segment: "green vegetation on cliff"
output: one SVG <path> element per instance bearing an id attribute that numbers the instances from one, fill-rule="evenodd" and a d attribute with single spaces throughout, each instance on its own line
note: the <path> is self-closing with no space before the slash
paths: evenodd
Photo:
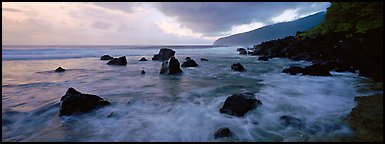
<path id="1" fill-rule="evenodd" d="M 364 33 L 370 30 L 382 27 L 383 25 L 383 2 L 333 2 L 329 8 L 327 9 L 327 13 L 324 21 L 319 25 L 308 31 L 304 33 L 300 34 L 300 36 L 305 37 L 309 37 L 321 34 L 322 35 L 332 32 L 346 32 L 348 37 L 353 34 L 360 33 Z"/>

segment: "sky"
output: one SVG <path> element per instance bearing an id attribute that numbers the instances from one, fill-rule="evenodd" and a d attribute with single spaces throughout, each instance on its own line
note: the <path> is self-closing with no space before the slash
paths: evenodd
<path id="1" fill-rule="evenodd" d="M 42 2 L 40 3 L 2 2 L 2 44 L 5 45 L 206 45 L 210 45 L 218 38 L 252 30 L 268 25 L 283 22 L 290 21 L 310 15 L 320 11 L 324 11 L 330 6 L 330 2 Z"/>

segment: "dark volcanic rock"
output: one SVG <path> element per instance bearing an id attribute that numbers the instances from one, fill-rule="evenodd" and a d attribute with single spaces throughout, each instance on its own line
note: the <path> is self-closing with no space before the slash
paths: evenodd
<path id="1" fill-rule="evenodd" d="M 59 67 L 54 71 L 57 72 L 64 72 L 66 70 L 61 67 Z"/>
<path id="2" fill-rule="evenodd" d="M 168 74 L 170 75 L 179 74 L 177 73 L 182 73 L 183 71 L 181 70 L 179 61 L 173 56 L 170 58 L 169 66 L 167 67 L 169 67 L 169 71 Z"/>
<path id="3" fill-rule="evenodd" d="M 295 75 L 299 73 L 303 73 L 304 69 L 304 68 L 297 66 L 292 66 L 288 68 L 287 68 L 282 71 L 282 73 L 288 73 L 292 75 Z"/>
<path id="4" fill-rule="evenodd" d="M 149 61 L 144 57 L 143 57 L 138 61 Z"/>
<path id="5" fill-rule="evenodd" d="M 165 48 L 161 48 L 158 54 L 154 55 L 152 59 L 152 60 L 163 61 L 167 60 L 171 57 L 175 55 L 175 51 L 174 51 L 171 49 Z"/>
<path id="6" fill-rule="evenodd" d="M 190 57 L 186 57 L 185 60 L 190 60 L 191 58 Z"/>
<path id="7" fill-rule="evenodd" d="M 143 70 L 141 70 L 141 74 L 145 74 L 145 71 Z"/>
<path id="8" fill-rule="evenodd" d="M 332 76 L 330 72 L 329 73 L 329 69 L 325 66 L 320 64 L 313 64 L 313 65 L 305 67 L 304 70 L 305 71 L 301 74 L 304 75 L 320 76 Z"/>
<path id="9" fill-rule="evenodd" d="M 258 60 L 263 61 L 268 61 L 268 57 L 262 56 L 261 55 L 258 59 Z"/>
<path id="10" fill-rule="evenodd" d="M 284 115 L 280 117 L 280 121 L 281 121 L 283 125 L 288 126 L 296 127 L 299 128 L 303 128 L 305 126 L 303 120 L 302 120 L 299 118 L 294 117 L 289 115 Z"/>
<path id="11" fill-rule="evenodd" d="M 228 97 L 225 101 L 224 104 L 220 110 L 220 113 L 225 113 L 229 115 L 241 117 L 247 112 L 258 106 L 262 104 L 260 100 L 256 99 L 252 96 L 251 95 L 239 94 L 233 94 L 233 95 Z"/>
<path id="12" fill-rule="evenodd" d="M 245 68 L 239 63 L 235 64 L 234 63 L 231 67 L 232 70 L 237 71 L 241 71 L 239 72 L 245 71 Z"/>
<path id="13" fill-rule="evenodd" d="M 225 127 L 217 129 L 215 133 L 214 134 L 214 138 L 217 139 L 215 138 L 226 137 L 230 137 L 232 134 L 229 128 Z"/>
<path id="14" fill-rule="evenodd" d="M 180 66 L 183 67 L 196 67 L 199 65 L 192 59 L 186 59 L 186 61 Z"/>
<path id="15" fill-rule="evenodd" d="M 208 61 L 208 59 L 202 58 L 199 60 L 204 61 Z"/>
<path id="16" fill-rule="evenodd" d="M 78 112 L 83 113 L 88 112 L 94 109 L 98 108 L 102 106 L 108 105 L 111 103 L 96 95 L 87 94 L 83 94 L 77 91 L 73 88 L 69 88 L 64 96 L 60 98 L 61 103 L 59 111 L 59 115 L 61 116 L 66 115 L 70 115 Z"/>
<path id="17" fill-rule="evenodd" d="M 111 60 L 106 64 L 110 65 L 120 65 L 124 66 L 127 65 L 127 61 L 125 56 L 121 56 L 123 57 L 115 58 Z"/>
<path id="18" fill-rule="evenodd" d="M 101 56 L 100 60 L 109 60 L 114 59 L 114 58 L 108 55 L 104 55 L 102 56 Z"/>

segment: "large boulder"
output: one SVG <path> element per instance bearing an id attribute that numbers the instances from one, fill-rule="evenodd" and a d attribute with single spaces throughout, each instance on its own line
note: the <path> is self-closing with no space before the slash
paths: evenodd
<path id="1" fill-rule="evenodd" d="M 231 67 L 232 70 L 237 71 L 241 71 L 239 72 L 245 71 L 245 68 L 239 63 L 235 64 L 234 63 Z"/>
<path id="2" fill-rule="evenodd" d="M 61 102 L 59 113 L 60 116 L 69 115 L 76 113 L 84 113 L 99 108 L 99 107 L 108 105 L 111 103 L 96 95 L 87 94 L 83 94 L 79 92 L 73 88 L 69 88 L 64 96 L 62 96 L 60 100 Z"/>
<path id="3" fill-rule="evenodd" d="M 170 58 L 169 64 L 168 68 L 169 66 L 169 69 L 168 74 L 170 75 L 179 74 L 177 73 L 182 73 L 183 71 L 181 70 L 179 61 L 173 56 Z"/>
<path id="4" fill-rule="evenodd" d="M 244 116 L 245 113 L 253 109 L 262 104 L 260 100 L 256 99 L 255 99 L 253 95 L 239 94 L 233 94 L 226 99 L 221 109 L 220 108 L 220 113 L 225 113 L 229 115 L 240 117 Z"/>
<path id="5" fill-rule="evenodd" d="M 114 58 L 108 55 L 104 55 L 102 56 L 101 56 L 100 60 L 110 60 L 114 59 Z"/>
<path id="6" fill-rule="evenodd" d="M 59 67 L 54 71 L 57 72 L 64 72 L 66 70 L 61 67 Z"/>
<path id="7" fill-rule="evenodd" d="M 197 67 L 198 65 L 194 60 L 190 58 L 191 59 L 186 59 L 186 61 L 180 66 L 183 67 Z"/>
<path id="8" fill-rule="evenodd" d="M 110 65 L 120 65 L 124 66 L 127 65 L 127 61 L 125 56 L 121 56 L 123 57 L 115 58 L 111 60 L 106 64 Z"/>
<path id="9" fill-rule="evenodd" d="M 162 66 L 160 70 L 160 74 L 165 74 L 172 75 L 184 72 L 181 70 L 179 61 L 174 57 L 172 56 L 169 61 L 164 61 L 162 62 Z"/>
<path id="10" fill-rule="evenodd" d="M 305 71 L 301 74 L 304 75 L 319 76 L 332 76 L 330 72 L 329 73 L 329 69 L 325 66 L 320 64 L 313 64 L 313 65 L 305 67 L 304 70 Z"/>
<path id="11" fill-rule="evenodd" d="M 165 48 L 161 48 L 158 54 L 154 55 L 152 59 L 153 60 L 159 61 L 163 61 L 167 60 L 173 56 L 175 55 L 175 51 L 171 49 Z"/>
<path id="12" fill-rule="evenodd" d="M 304 69 L 304 68 L 297 66 L 292 66 L 288 68 L 287 68 L 282 71 L 282 73 L 288 73 L 292 75 L 295 75 L 299 73 L 303 73 Z"/>

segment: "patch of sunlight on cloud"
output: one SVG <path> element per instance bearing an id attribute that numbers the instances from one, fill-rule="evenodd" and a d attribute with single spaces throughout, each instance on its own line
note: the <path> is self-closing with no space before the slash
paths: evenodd
<path id="1" fill-rule="evenodd" d="M 157 20 L 156 24 L 163 32 L 167 34 L 171 34 L 179 36 L 185 36 L 200 37 L 203 35 L 199 33 L 194 33 L 192 30 L 181 26 L 182 25 L 172 20 L 169 20 L 163 19 L 158 21 Z"/>
<path id="2" fill-rule="evenodd" d="M 275 23 L 285 22 L 294 20 L 298 18 L 298 9 L 288 9 L 283 12 L 283 13 L 276 17 L 273 17 L 271 20 Z"/>
<path id="3" fill-rule="evenodd" d="M 233 26 L 232 25 L 231 31 L 227 32 L 231 34 L 230 35 L 241 33 L 247 32 L 252 30 L 260 28 L 264 26 L 265 26 L 265 24 L 261 22 L 251 22 L 253 23 L 239 25 Z"/>

